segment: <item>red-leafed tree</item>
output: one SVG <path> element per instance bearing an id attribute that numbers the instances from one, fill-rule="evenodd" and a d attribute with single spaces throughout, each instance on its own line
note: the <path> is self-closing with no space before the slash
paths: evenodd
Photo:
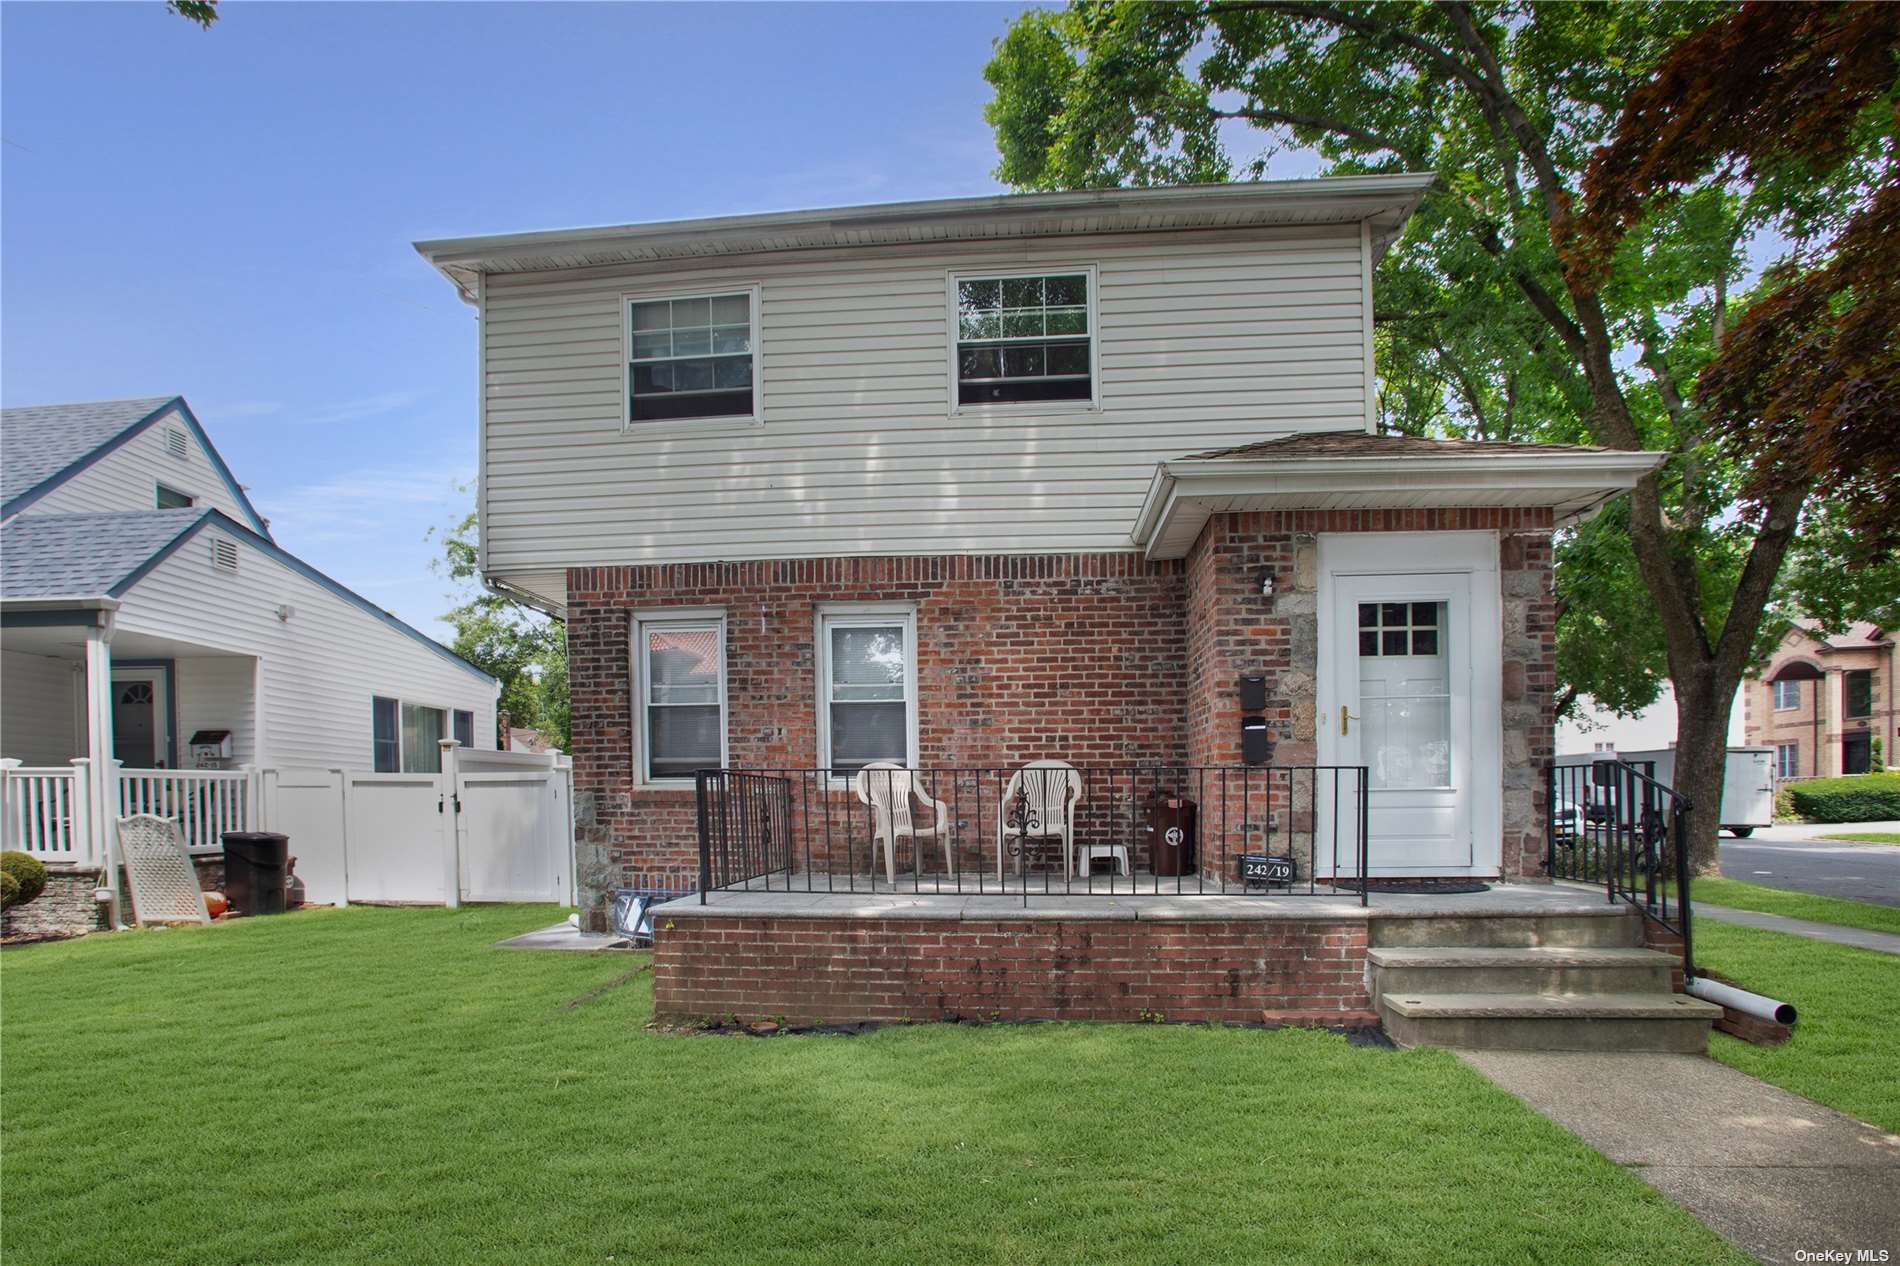
<path id="1" fill-rule="evenodd" d="M 1854 552 L 1869 562 L 1900 548 L 1900 155 L 1891 144 L 1858 205 L 1840 209 L 1840 227 L 1818 261 L 1772 271 L 1755 300 L 1735 318 L 1694 387 L 1694 399 L 1732 458 L 1748 471 L 1742 494 L 1759 507 L 1809 487 L 1840 510 Z M 1615 242 L 1663 205 L 1713 179 L 1765 184 L 1795 168 L 1808 177 L 1833 170 L 1866 152 L 1856 137 L 1880 111 L 1900 136 L 1900 3 L 1808 4 L 1750 3 L 1680 42 L 1624 107 L 1612 139 L 1593 156 L 1584 179 L 1584 205 L 1564 246 L 1567 269 L 1586 285 L 1606 274 Z"/>

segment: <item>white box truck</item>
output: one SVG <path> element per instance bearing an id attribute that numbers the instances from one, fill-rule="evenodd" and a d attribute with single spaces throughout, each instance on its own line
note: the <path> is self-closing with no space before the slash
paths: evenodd
<path id="1" fill-rule="evenodd" d="M 1775 749 L 1770 746 L 1734 746 L 1728 748 L 1719 822 L 1720 826 L 1738 838 L 1747 838 L 1755 829 L 1773 826 L 1775 789 L 1774 769 Z M 1655 781 L 1674 788 L 1675 748 L 1648 751 L 1617 751 L 1615 758 L 1640 766 L 1653 761 Z"/>

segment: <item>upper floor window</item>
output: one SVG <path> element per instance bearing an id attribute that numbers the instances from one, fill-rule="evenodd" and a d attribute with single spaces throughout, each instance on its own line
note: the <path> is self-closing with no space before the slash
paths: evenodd
<path id="1" fill-rule="evenodd" d="M 159 484 L 156 489 L 156 508 L 162 510 L 167 509 L 190 508 L 195 504 L 195 498 L 190 494 Z"/>
<path id="2" fill-rule="evenodd" d="M 757 288 L 748 291 L 658 298 L 632 297 L 627 300 L 628 418 L 630 423 L 707 418 L 756 419 L 758 374 Z"/>
<path id="3" fill-rule="evenodd" d="M 1844 715 L 1848 718 L 1868 718 L 1872 716 L 1873 675 L 1871 670 L 1852 670 L 1844 673 L 1843 689 L 1844 693 Z"/>
<path id="4" fill-rule="evenodd" d="M 1791 710 L 1800 707 L 1800 682 L 1796 680 L 1779 680 L 1772 683 L 1773 706 L 1775 710 Z"/>
<path id="5" fill-rule="evenodd" d="M 1095 399 L 1092 273 L 1078 271 L 1040 275 L 996 276 L 959 276 L 952 278 L 956 339 L 954 358 L 957 406 L 1070 401 L 1090 405 Z"/>

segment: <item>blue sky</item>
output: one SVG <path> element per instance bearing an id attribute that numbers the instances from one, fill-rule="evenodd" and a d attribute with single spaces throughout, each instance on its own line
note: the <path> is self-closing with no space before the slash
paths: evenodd
<path id="1" fill-rule="evenodd" d="M 409 245 L 420 238 L 997 191 L 980 68 L 1018 5 L 235 4 L 208 33 L 148 3 L 0 5 L 0 390 L 7 405 L 184 393 L 284 546 L 415 624 L 439 634 L 449 585 L 428 571 L 436 550 L 423 535 L 473 502 L 455 486 L 474 477 L 475 317 Z"/>

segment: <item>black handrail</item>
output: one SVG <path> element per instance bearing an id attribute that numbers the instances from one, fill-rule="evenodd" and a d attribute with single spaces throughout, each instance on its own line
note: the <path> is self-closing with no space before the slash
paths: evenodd
<path id="1" fill-rule="evenodd" d="M 1555 878 L 1603 884 L 1608 902 L 1625 902 L 1680 940 L 1685 980 L 1694 980 L 1691 873 L 1686 823 L 1691 801 L 1653 776 L 1653 763 L 1638 765 L 1610 757 L 1579 764 L 1550 766 L 1546 870 Z M 1668 872 L 1673 872 L 1674 901 Z"/>
<path id="2" fill-rule="evenodd" d="M 914 822 L 900 826 L 858 794 L 853 774 L 827 769 L 705 769 L 695 774 L 700 894 L 728 888 L 845 895 L 884 891 L 1020 897 L 1026 906 L 1031 895 L 1110 896 L 1343 894 L 1346 884 L 1320 885 L 1321 873 L 1341 881 L 1352 868 L 1360 905 L 1367 905 L 1369 786 L 1366 766 L 1115 766 L 870 769 L 869 793 L 886 805 L 907 795 Z M 1051 780 L 1073 778 L 1078 795 L 1059 824 L 1038 816 L 1068 802 Z M 1014 881 L 1001 873 L 1014 863 Z"/>

